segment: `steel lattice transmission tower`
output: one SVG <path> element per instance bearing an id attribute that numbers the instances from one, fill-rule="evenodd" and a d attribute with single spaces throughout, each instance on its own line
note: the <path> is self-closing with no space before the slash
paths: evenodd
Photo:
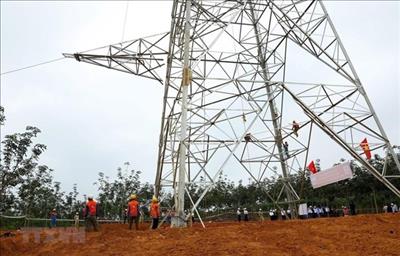
<path id="1" fill-rule="evenodd" d="M 229 176 L 234 169 L 262 186 L 268 185 L 270 179 L 281 184 L 281 190 L 274 194 L 268 194 L 269 200 L 277 205 L 287 204 L 294 209 L 299 196 L 291 184 L 291 174 L 305 170 L 314 126 L 318 127 L 331 141 L 332 146 L 338 146 L 349 153 L 355 160 L 400 198 L 400 190 L 392 184 L 390 178 L 400 178 L 400 165 L 397 157 L 393 157 L 398 173 L 389 173 L 375 169 L 365 157 L 359 143 L 367 136 L 372 152 L 384 151 L 387 155 L 396 156 L 366 93 L 322 2 L 297 0 L 288 1 L 254 0 L 223 1 L 175 0 L 172 7 L 171 28 L 169 32 L 108 46 L 87 52 L 64 55 L 81 61 L 153 79 L 164 85 L 164 92 L 158 160 L 155 185 L 157 195 L 163 187 L 171 187 L 174 192 L 176 217 L 173 221 L 173 226 L 185 226 L 184 199 L 187 195 L 191 203 L 190 208 L 193 213 L 205 195 L 223 172 Z M 298 83 L 287 80 L 288 58 L 288 43 L 304 51 L 346 82 L 342 84 L 320 83 Z M 296 137 L 291 128 L 291 120 L 302 115 L 300 136 Z M 188 187 L 193 184 L 199 185 L 203 191 L 200 197 L 193 198 Z M 285 149 L 284 141 L 290 141 L 290 149 Z M 302 114 L 293 114 L 296 108 Z"/>

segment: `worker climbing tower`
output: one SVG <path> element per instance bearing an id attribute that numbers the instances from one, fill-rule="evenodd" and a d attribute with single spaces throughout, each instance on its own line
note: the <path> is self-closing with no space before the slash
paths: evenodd
<path id="1" fill-rule="evenodd" d="M 352 63 L 322 2 L 297 0 L 288 1 L 254 0 L 220 1 L 176 0 L 172 3 L 171 28 L 169 32 L 108 46 L 87 52 L 63 55 L 85 62 L 153 79 L 163 85 L 164 93 L 155 185 L 156 195 L 163 189 L 172 188 L 175 198 L 173 226 L 185 226 L 185 207 L 196 213 L 199 204 L 221 175 L 241 175 L 264 187 L 270 182 L 279 182 L 281 190 L 274 194 L 268 193 L 268 200 L 278 207 L 291 208 L 295 215 L 296 204 L 301 198 L 292 184 L 292 174 L 305 171 L 308 161 L 312 136 L 317 128 L 330 142 L 329 148 L 338 148 L 347 153 L 400 198 L 400 190 L 392 184 L 391 179 L 400 177 L 400 164 L 397 157 L 392 157 L 397 167 L 397 173 L 376 170 L 367 159 L 366 151 L 377 153 L 385 152 L 388 156 L 396 156 L 374 110 Z M 296 58 L 293 66 L 290 61 L 290 47 L 295 48 L 330 73 L 316 81 L 307 82 L 307 78 L 313 76 L 313 70 L 303 74 L 303 82 L 290 80 L 290 70 L 295 70 L 304 64 L 306 59 Z M 193 183 L 202 188 L 201 196 L 194 198 L 189 188 Z M 299 123 L 299 131 L 292 131 L 293 120 Z M 185 198 L 189 199 L 190 205 L 184 205 Z"/>

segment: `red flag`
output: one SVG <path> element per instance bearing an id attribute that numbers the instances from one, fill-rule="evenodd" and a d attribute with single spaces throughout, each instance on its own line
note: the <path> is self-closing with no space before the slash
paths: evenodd
<path id="1" fill-rule="evenodd" d="M 367 159 L 371 159 L 371 153 L 369 145 L 366 138 L 364 138 L 364 139 L 360 144 L 360 145 L 364 152 L 367 158 Z"/>
<path id="2" fill-rule="evenodd" d="M 316 167 L 314 163 L 314 161 L 310 161 L 312 162 L 307 166 L 308 170 L 314 174 L 318 172 L 317 171 Z"/>

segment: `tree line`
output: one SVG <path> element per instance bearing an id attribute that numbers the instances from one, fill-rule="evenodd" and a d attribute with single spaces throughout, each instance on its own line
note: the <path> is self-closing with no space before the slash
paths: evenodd
<path id="1" fill-rule="evenodd" d="M 53 180 L 53 169 L 40 163 L 39 159 L 46 149 L 46 145 L 35 142 L 41 131 L 37 127 L 27 126 L 24 132 L 6 135 L 2 142 L 2 149 L 0 163 L 0 215 L 26 215 L 31 217 L 46 218 L 54 207 L 62 218 L 72 218 L 76 212 L 81 213 L 85 202 L 85 195 L 80 194 L 76 183 L 70 192 L 62 191 L 60 182 Z M 311 185 L 308 171 L 300 172 L 289 177 L 295 190 L 299 192 L 303 202 L 313 205 L 325 205 L 335 208 L 353 202 L 359 208 L 369 208 L 380 210 L 384 204 L 397 200 L 394 194 L 362 167 L 352 162 L 354 178 L 349 180 L 342 181 L 314 190 Z M 249 181 L 246 185 L 242 180 L 235 182 L 231 180 L 222 173 L 199 205 L 200 212 L 219 211 L 231 211 L 238 207 L 246 207 L 251 211 L 256 211 L 260 208 L 265 210 L 275 207 L 266 193 L 275 196 L 280 192 L 282 185 L 280 177 L 258 183 Z M 141 172 L 133 169 L 127 161 L 120 167 L 113 171 L 107 173 L 116 173 L 116 178 L 112 179 L 103 172 L 99 173 L 95 184 L 98 190 L 99 213 L 100 217 L 109 219 L 122 218 L 129 194 L 136 193 L 145 205 L 153 195 L 154 187 L 147 182 L 143 183 L 140 179 Z M 194 202 L 198 199 L 205 188 L 191 184 L 188 188 Z M 162 195 L 162 206 L 167 208 L 173 206 L 173 199 L 172 194 L 164 191 Z M 385 161 L 378 154 L 370 162 L 376 169 L 382 170 Z M 396 167 L 393 159 L 389 158 L 387 162 L 387 174 L 394 172 Z M 0 124 L 3 125 L 5 121 L 4 110 L 0 105 Z M 393 180 L 395 187 L 400 187 L 400 179 Z M 190 207 L 190 200 L 186 198 L 185 205 Z"/>

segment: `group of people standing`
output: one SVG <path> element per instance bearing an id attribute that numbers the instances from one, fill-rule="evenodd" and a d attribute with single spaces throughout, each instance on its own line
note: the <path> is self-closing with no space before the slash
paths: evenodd
<path id="1" fill-rule="evenodd" d="M 126 216 L 128 220 L 128 228 L 132 230 L 133 224 L 134 224 L 136 230 L 139 230 L 139 222 L 140 216 L 144 213 L 141 213 L 140 208 L 139 202 L 138 202 L 136 194 L 132 194 L 129 199 L 129 201 L 125 210 Z M 86 207 L 86 220 L 87 224 L 86 228 L 88 232 L 93 225 L 94 231 L 98 231 L 96 218 L 93 216 L 96 216 L 96 204 L 93 205 L 94 199 L 89 197 Z M 160 213 L 160 209 L 159 205 L 158 200 L 154 195 L 150 205 L 150 215 L 152 219 L 152 223 L 151 228 L 157 230 L 159 221 Z"/>
<path id="2" fill-rule="evenodd" d="M 283 207 L 280 211 L 280 215 L 282 220 L 291 219 L 291 210 L 289 209 L 285 210 Z M 278 214 L 279 214 L 277 209 L 270 209 L 268 212 L 271 221 L 280 219 L 279 218 Z"/>
<path id="3" fill-rule="evenodd" d="M 238 222 L 241 222 L 242 218 L 244 221 L 249 221 L 249 211 L 246 209 L 248 208 L 243 208 L 243 211 L 241 211 L 241 208 L 238 208 L 236 212 Z M 266 213 L 268 213 L 270 220 L 275 220 L 279 219 L 278 212 L 276 209 L 271 209 L 266 211 Z M 284 220 L 288 218 L 290 219 L 291 217 L 291 210 L 289 209 L 286 210 L 282 208 L 280 212 L 281 216 L 281 219 Z M 256 215 L 261 222 L 265 220 L 263 210 L 260 208 L 257 213 Z"/>
<path id="4" fill-rule="evenodd" d="M 399 208 L 398 208 L 397 204 L 392 202 L 393 203 L 387 204 L 385 204 L 383 208 L 384 213 L 395 213 L 399 212 Z"/>
<path id="5" fill-rule="evenodd" d="M 301 219 L 308 218 L 331 217 L 335 217 L 352 215 L 356 215 L 356 205 L 352 202 L 347 206 L 342 206 L 342 208 L 337 209 L 322 205 L 314 205 L 308 206 L 307 210 L 308 214 L 299 216 Z M 264 211 L 260 208 L 256 215 L 260 221 L 264 221 L 264 213 L 268 214 L 271 221 L 282 219 L 280 220 L 292 219 L 292 212 L 290 208 L 286 209 L 282 208 L 280 210 L 272 208 L 263 212 Z M 240 207 L 236 212 L 238 222 L 241 222 L 241 220 L 248 221 L 249 219 L 249 211 L 244 207 L 242 212 Z M 398 206 L 392 203 L 390 208 L 387 204 L 384 208 L 386 212 L 390 212 L 393 207 L 398 212 Z"/>
<path id="6" fill-rule="evenodd" d="M 56 227 L 57 221 L 57 212 L 55 208 L 50 212 L 50 228 Z M 74 224 L 75 228 L 79 228 L 79 214 L 77 211 L 74 217 Z"/>
<path id="7" fill-rule="evenodd" d="M 92 196 L 89 196 L 87 201 L 83 210 L 83 216 L 85 220 L 86 231 L 98 231 L 99 229 L 97 218 L 98 216 L 98 207 L 97 203 Z M 139 204 L 137 200 L 137 195 L 133 194 L 129 197 L 129 201 L 125 210 L 125 215 L 128 220 L 128 228 L 132 230 L 133 223 L 135 223 L 135 229 L 139 231 L 139 217 L 144 214 L 141 213 Z M 150 215 L 152 219 L 151 229 L 157 229 L 159 221 L 160 213 L 160 209 L 159 205 L 158 200 L 154 195 L 150 205 Z M 55 208 L 50 213 L 50 227 L 55 227 L 57 220 L 57 213 Z M 76 228 L 79 228 L 79 213 L 77 212 L 74 217 L 74 223 Z"/>
<path id="8" fill-rule="evenodd" d="M 325 217 L 329 217 L 330 215 L 331 209 L 327 206 L 313 205 L 315 206 L 308 206 L 308 218 L 314 218 Z"/>
<path id="9" fill-rule="evenodd" d="M 321 205 L 313 206 L 309 206 L 308 209 L 308 218 L 330 217 L 338 217 L 343 216 L 356 215 L 356 206 L 354 202 L 351 202 L 348 206 L 344 205 L 338 208 L 331 208 L 328 206 L 319 206 Z"/>
<path id="10" fill-rule="evenodd" d="M 249 213 L 247 209 L 248 208 L 243 208 L 243 216 L 244 221 L 249 221 Z M 241 222 L 242 218 L 242 212 L 240 208 L 240 206 L 237 210 L 236 215 L 237 213 L 237 218 L 238 222 Z"/>
<path id="11" fill-rule="evenodd" d="M 127 209 L 126 210 L 126 217 L 128 218 L 129 228 L 129 229 L 133 229 L 132 228 L 133 223 L 135 223 L 135 229 L 139 231 L 139 219 L 141 215 L 139 204 L 137 200 L 137 196 L 134 194 L 130 196 L 130 197 Z M 158 227 L 159 220 L 160 214 L 160 209 L 159 205 L 158 200 L 154 195 L 150 206 L 150 215 L 152 219 L 152 224 L 151 228 L 153 229 L 157 229 Z"/>

